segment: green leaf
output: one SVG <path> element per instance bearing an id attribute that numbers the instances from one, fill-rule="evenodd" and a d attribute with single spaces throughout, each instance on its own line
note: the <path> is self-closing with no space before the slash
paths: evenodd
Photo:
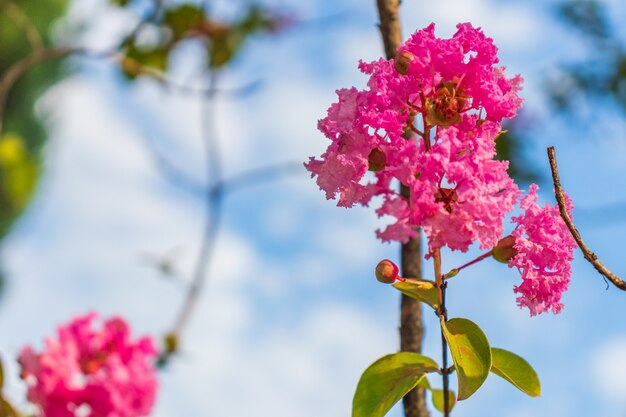
<path id="1" fill-rule="evenodd" d="M 0 398 L 0 416 L 3 417 L 20 417 L 20 415 L 8 401 L 4 399 Z"/>
<path id="2" fill-rule="evenodd" d="M 172 31 L 175 39 L 179 39 L 183 37 L 186 32 L 196 27 L 204 18 L 204 14 L 201 8 L 193 4 L 185 4 L 169 9 L 165 13 L 164 18 L 164 22 Z"/>
<path id="3" fill-rule="evenodd" d="M 451 353 L 458 375 L 458 399 L 463 400 L 469 398 L 483 383 L 486 379 L 491 368 L 491 350 L 487 338 L 481 329 L 474 323 L 468 319 L 458 318 L 454 318 L 442 324 L 444 334 L 450 348 Z"/>
<path id="4" fill-rule="evenodd" d="M 30 155 L 25 142 L 20 136 L 9 132 L 0 137 L 0 208 L 0 236 L 7 232 L 17 216 L 25 210 L 35 190 L 39 176 L 39 168 L 38 161 Z"/>
<path id="5" fill-rule="evenodd" d="M 444 391 L 440 389 L 431 389 L 432 402 L 435 408 L 440 412 L 444 413 Z M 448 407 L 449 407 L 448 411 L 451 411 L 456 403 L 456 396 L 454 391 L 450 390 L 448 392 Z"/>
<path id="6" fill-rule="evenodd" d="M 2 361 L 0 359 L 0 392 L 2 391 L 4 383 L 4 373 Z"/>
<path id="7" fill-rule="evenodd" d="M 431 391 L 431 397 L 434 407 L 440 412 L 444 413 L 444 400 L 443 402 L 444 395 L 444 391 L 440 389 L 433 389 L 430 384 L 428 378 L 423 378 L 418 385 L 419 386 L 430 391 Z M 448 412 L 452 410 L 456 402 L 456 396 L 453 390 L 448 391 L 449 404 L 449 408 Z"/>
<path id="8" fill-rule="evenodd" d="M 520 390 L 530 396 L 535 397 L 540 395 L 541 389 L 540 382 L 537 374 L 528 362 L 519 356 L 509 351 L 497 348 L 492 348 L 492 361 L 491 372 L 503 378 Z"/>
<path id="9" fill-rule="evenodd" d="M 434 282 L 423 280 L 407 279 L 404 281 L 398 281 L 392 285 L 407 296 L 417 299 L 429 305 L 437 311 L 438 305 L 438 293 Z"/>
<path id="10" fill-rule="evenodd" d="M 132 79 L 140 75 L 148 68 L 155 69 L 161 72 L 165 71 L 167 67 L 168 58 L 170 50 L 168 47 L 140 48 L 133 44 L 130 44 L 126 50 L 126 55 L 122 61 L 120 66 L 125 75 Z"/>
<path id="11" fill-rule="evenodd" d="M 419 354 L 410 352 L 401 352 L 382 357 L 367 368 L 360 378 L 353 401 L 353 408 L 352 417 L 382 417 L 405 395 L 420 383 L 426 373 L 436 371 L 439 367 L 436 362 L 429 358 Z"/>

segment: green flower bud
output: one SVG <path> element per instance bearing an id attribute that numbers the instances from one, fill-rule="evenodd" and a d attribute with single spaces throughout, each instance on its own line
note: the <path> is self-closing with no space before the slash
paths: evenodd
<path id="1" fill-rule="evenodd" d="M 496 260 L 500 262 L 507 263 L 517 255 L 517 251 L 514 247 L 515 243 L 515 236 L 510 235 L 501 239 L 493 249 L 492 252 L 492 257 Z"/>
<path id="2" fill-rule="evenodd" d="M 368 157 L 368 167 L 370 171 L 376 172 L 381 170 L 385 168 L 386 164 L 386 155 L 381 149 L 377 147 L 371 151 Z"/>
<path id="3" fill-rule="evenodd" d="M 414 54 L 409 51 L 398 51 L 394 59 L 394 67 L 398 73 L 404 75 L 408 74 L 408 69 L 410 64 L 414 58 Z"/>

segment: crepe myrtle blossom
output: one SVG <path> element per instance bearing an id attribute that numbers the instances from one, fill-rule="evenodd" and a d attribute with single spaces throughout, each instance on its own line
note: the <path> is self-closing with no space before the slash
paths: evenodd
<path id="1" fill-rule="evenodd" d="M 572 272 L 571 265 L 573 258 L 573 251 L 577 246 L 569 230 L 560 215 L 559 208 L 546 204 L 544 208 L 536 204 L 538 185 L 531 184 L 528 195 L 522 199 L 520 206 L 525 213 L 512 219 L 517 225 L 511 236 L 515 237 L 514 247 L 516 254 L 508 261 L 509 267 L 516 267 L 522 275 L 522 284 L 514 288 L 515 292 L 521 294 L 517 299 L 518 306 L 529 308 L 531 316 L 551 310 L 555 314 L 560 312 L 563 307 L 561 300 L 562 293 L 567 290 Z M 566 207 L 570 215 L 573 208 L 570 198 L 565 194 Z"/>
<path id="2" fill-rule="evenodd" d="M 148 415 L 154 403 L 157 389 L 157 381 L 153 361 L 157 353 L 151 339 L 143 338 L 135 340 L 131 338 L 128 326 L 122 318 L 116 317 L 106 320 L 100 326 L 94 323 L 98 318 L 94 312 L 86 315 L 75 317 L 69 324 L 59 327 L 56 337 L 46 338 L 44 350 L 38 353 L 29 346 L 24 347 L 19 357 L 19 362 L 22 368 L 21 376 L 28 386 L 28 399 L 40 408 L 41 417 L 135 417 Z"/>
<path id="3" fill-rule="evenodd" d="M 493 247 L 501 234 L 504 216 L 519 200 L 519 190 L 506 173 L 507 163 L 495 161 L 495 141 L 501 130 L 500 122 L 506 117 L 514 117 L 522 102 L 518 95 L 522 80 L 519 76 L 506 79 L 503 67 L 497 67 L 496 46 L 480 30 L 467 24 L 458 24 L 456 33 L 450 40 L 435 37 L 433 24 L 413 34 L 398 50 L 396 60 L 381 60 L 358 65 L 362 72 L 370 76 L 367 89 L 361 91 L 354 88 L 337 90 L 338 101 L 330 106 L 327 116 L 319 122 L 319 128 L 331 142 L 321 159 L 313 158 L 305 165 L 329 199 L 338 198 L 338 206 L 368 205 L 373 196 L 382 196 L 382 205 L 377 209 L 378 216 L 392 216 L 396 221 L 376 234 L 384 241 L 395 240 L 405 242 L 415 235 L 414 227 L 422 225 L 430 241 L 430 252 L 444 246 L 465 251 L 472 242 L 479 240 L 482 248 Z M 397 189 L 397 181 L 409 188 L 409 198 L 401 196 Z"/>

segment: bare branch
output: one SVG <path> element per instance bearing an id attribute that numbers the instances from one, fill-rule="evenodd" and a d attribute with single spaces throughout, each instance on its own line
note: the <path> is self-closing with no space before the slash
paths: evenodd
<path id="1" fill-rule="evenodd" d="M 390 59 L 394 57 L 397 49 L 401 42 L 401 32 L 399 16 L 399 10 L 400 0 L 377 0 L 377 4 L 380 18 L 380 29 L 387 59 Z"/>
<path id="2" fill-rule="evenodd" d="M 598 272 L 605 277 L 619 289 L 626 291 L 626 282 L 607 269 L 598 258 L 596 254 L 590 250 L 584 242 L 579 232 L 575 226 L 567 210 L 563 190 L 560 181 L 554 147 L 547 147 L 548 157 L 551 169 L 554 187 L 554 191 L 561 216 L 582 252 L 586 260 L 591 263 Z"/>

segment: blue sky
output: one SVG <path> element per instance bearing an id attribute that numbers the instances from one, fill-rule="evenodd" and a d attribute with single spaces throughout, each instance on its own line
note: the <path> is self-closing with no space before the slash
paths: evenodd
<path id="1" fill-rule="evenodd" d="M 305 174 L 243 191 L 227 199 L 223 226 L 210 272 L 208 288 L 184 339 L 183 353 L 163 375 L 155 416 L 349 416 L 353 392 L 361 372 L 378 357 L 397 350 L 398 293 L 376 282 L 371 271 L 380 258 L 398 259 L 398 246 L 378 243 L 373 232 L 381 223 L 370 208 L 336 208 Z M 149 79 L 127 86 L 109 63 L 77 61 L 79 71 L 54 87 L 41 100 L 37 109 L 50 125 L 51 140 L 47 149 L 46 174 L 36 199 L 5 244 L 1 259 L 12 280 L 0 307 L 0 355 L 11 359 L 26 342 L 40 346 L 44 336 L 74 315 L 90 310 L 127 316 L 138 334 L 162 334 L 170 325 L 182 299 L 181 285 L 164 280 L 145 261 L 152 254 L 174 252 L 183 278 L 191 274 L 202 226 L 202 201 L 163 180 L 146 151 L 145 140 L 153 141 L 190 174 L 202 179 L 200 107 L 197 99 L 165 92 Z M 449 286 L 450 316 L 471 318 L 484 329 L 492 345 L 516 351 L 534 365 L 542 380 L 542 397 L 530 399 L 493 375 L 476 395 L 458 405 L 453 413 L 462 416 L 530 417 L 539 415 L 623 417 L 626 409 L 626 295 L 612 288 L 607 291 L 601 279 L 577 252 L 570 291 L 564 295 L 565 310 L 557 316 L 547 314 L 532 318 L 516 307 L 512 287 L 520 280 L 517 272 L 495 263 L 482 263 L 456 278 Z M 256 38 L 224 76 L 224 86 L 237 86 L 260 78 L 264 86 L 254 96 L 218 102 L 218 136 L 223 148 L 227 176 L 246 169 L 319 155 L 328 144 L 315 127 L 340 87 L 363 86 L 366 80 L 356 69 L 357 59 L 377 59 L 382 53 L 373 1 L 267 1 L 316 22 L 276 38 Z M 626 232 L 626 214 L 611 210 L 616 222 L 606 222 L 607 213 L 592 208 L 626 201 L 626 124 L 611 107 L 594 109 L 594 124 L 552 118 L 541 96 L 542 77 L 561 61 L 582 57 L 581 40 L 553 20 L 548 2 L 474 0 L 402 3 L 404 35 L 435 21 L 439 36 L 451 36 L 457 22 L 470 21 L 494 38 L 509 74 L 520 73 L 525 77 L 525 110 L 545 122 L 527 145 L 528 162 L 548 178 L 545 146 L 556 145 L 564 187 L 580 209 L 574 214 L 585 239 L 610 268 L 623 273 L 622 238 Z M 72 7 L 71 22 L 89 22 L 91 28 L 80 41 L 94 48 L 110 45 L 115 36 L 133 25 L 134 15 L 112 10 L 97 0 L 80 1 Z M 176 61 L 172 76 L 184 82 L 197 82 L 197 62 L 203 55 L 191 45 Z M 438 359 L 439 341 L 435 316 L 427 313 L 425 353 Z M 444 269 L 455 267 L 479 252 L 444 254 Z M 14 368 L 10 391 L 16 399 L 23 393 Z M 624 6 L 614 0 L 611 9 L 616 23 L 625 12 Z M 552 203 L 547 181 L 541 197 Z M 229 13 L 228 1 L 221 4 L 225 15 Z M 400 417 L 399 408 L 389 414 Z"/>

